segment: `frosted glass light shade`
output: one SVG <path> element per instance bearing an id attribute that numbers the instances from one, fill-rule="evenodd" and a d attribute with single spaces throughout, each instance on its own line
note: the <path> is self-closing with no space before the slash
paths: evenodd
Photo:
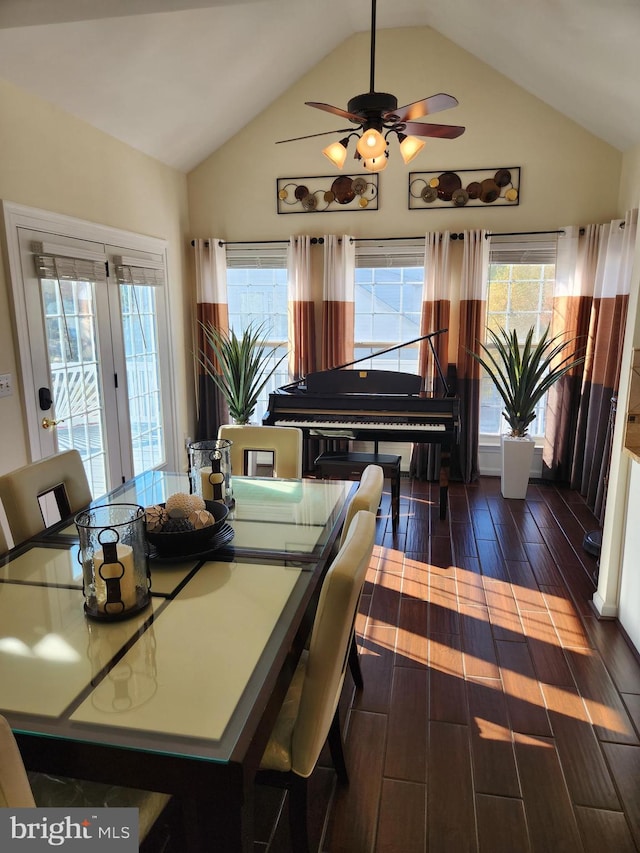
<path id="1" fill-rule="evenodd" d="M 385 152 L 387 145 L 386 141 L 379 131 L 375 130 L 373 127 L 364 132 L 358 141 L 357 146 L 357 151 L 365 160 L 379 157 Z"/>
<path id="2" fill-rule="evenodd" d="M 363 161 L 363 167 L 369 171 L 374 172 L 380 172 L 387 168 L 388 162 L 388 157 L 384 154 L 378 157 L 365 159 Z"/>
<path id="3" fill-rule="evenodd" d="M 342 140 L 330 144 L 330 145 L 323 149 L 322 153 L 339 169 L 342 169 L 345 163 L 347 155 L 347 145 L 344 140 Z"/>
<path id="4" fill-rule="evenodd" d="M 426 144 L 424 140 L 414 136 L 406 136 L 400 143 L 400 152 L 405 164 L 407 164 L 413 160 Z"/>

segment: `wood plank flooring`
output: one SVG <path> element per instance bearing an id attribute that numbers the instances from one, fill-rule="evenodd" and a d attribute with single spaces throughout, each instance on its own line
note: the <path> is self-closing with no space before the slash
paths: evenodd
<path id="1" fill-rule="evenodd" d="M 357 628 L 365 687 L 361 692 L 346 683 L 342 704 L 350 785 L 338 787 L 326 753 L 310 780 L 310 833 L 314 851 L 322 853 L 562 853 L 640 850 L 640 663 L 615 622 L 598 620 L 589 604 L 595 588 L 597 561 L 582 548 L 583 533 L 599 527 L 577 492 L 531 484 L 525 501 L 503 500 L 496 478 L 483 478 L 475 484 L 450 486 L 448 519 L 439 520 L 436 489 L 429 484 L 403 480 L 400 530 L 392 537 L 387 483 L 378 523 L 377 542 L 364 591 Z M 280 853 L 290 852 L 286 799 L 280 792 L 258 789 L 255 852 Z"/>

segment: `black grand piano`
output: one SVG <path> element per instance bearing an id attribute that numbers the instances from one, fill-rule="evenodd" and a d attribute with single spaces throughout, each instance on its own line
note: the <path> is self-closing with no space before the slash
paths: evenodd
<path id="1" fill-rule="evenodd" d="M 344 439 L 376 442 L 382 441 L 430 443 L 440 445 L 440 518 L 446 517 L 450 456 L 452 445 L 459 442 L 460 425 L 459 402 L 444 375 L 431 339 L 446 328 L 409 342 L 413 343 L 427 338 L 429 342 L 442 389 L 442 396 L 426 396 L 423 379 L 420 375 L 393 371 L 347 369 L 363 361 L 409 344 L 405 343 L 338 367 L 309 374 L 302 380 L 283 386 L 269 395 L 268 409 L 263 419 L 263 424 L 273 426 L 294 426 L 302 429 L 305 439 Z"/>

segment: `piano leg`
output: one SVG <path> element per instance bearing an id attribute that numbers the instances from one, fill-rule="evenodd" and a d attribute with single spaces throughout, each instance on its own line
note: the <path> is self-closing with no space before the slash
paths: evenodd
<path id="1" fill-rule="evenodd" d="M 440 471 L 439 475 L 440 497 L 440 511 L 439 516 L 441 520 L 445 520 L 447 515 L 448 490 L 450 463 L 450 448 L 442 443 L 441 448 Z"/>

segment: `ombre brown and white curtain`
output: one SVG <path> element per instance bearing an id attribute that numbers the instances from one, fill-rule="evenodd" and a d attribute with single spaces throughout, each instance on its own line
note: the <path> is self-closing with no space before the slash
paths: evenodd
<path id="1" fill-rule="evenodd" d="M 312 294 L 311 263 L 311 238 L 307 236 L 292 237 L 289 243 L 287 259 L 288 275 L 289 337 L 290 344 L 289 359 L 289 370 L 291 378 L 295 380 L 302 378 L 308 373 L 316 370 L 315 306 Z"/>
<path id="2" fill-rule="evenodd" d="M 424 260 L 424 279 L 421 312 L 420 335 L 426 335 L 441 329 L 449 329 L 451 305 L 450 294 L 450 232 L 427 232 L 425 237 Z M 422 479 L 434 479 L 439 469 L 438 456 L 440 451 L 439 446 L 431 444 L 416 444 L 413 449 L 410 466 L 410 475 Z M 425 391 L 429 394 L 442 394 L 444 390 L 441 385 L 432 352 L 428 340 L 420 341 L 418 366 L 419 374 L 425 379 Z M 443 370 L 446 374 L 449 355 L 449 335 L 448 331 L 431 339 L 434 348 Z"/>
<path id="3" fill-rule="evenodd" d="M 324 240 L 324 265 L 321 369 L 327 369 L 351 362 L 354 358 L 355 286 L 355 244 L 353 238 L 348 236 L 325 235 Z"/>
<path id="4" fill-rule="evenodd" d="M 289 371 L 291 379 L 297 380 L 316 370 L 316 352 L 315 307 L 312 291 L 311 262 L 311 238 L 307 236 L 290 237 L 287 259 L 288 275 L 288 309 L 290 350 L 289 351 Z M 312 470 L 314 460 L 320 451 L 319 442 L 307 439 L 304 443 L 303 456 L 303 471 Z"/>
<path id="5" fill-rule="evenodd" d="M 216 238 L 194 240 L 196 292 L 196 320 L 193 331 L 193 337 L 197 356 L 205 352 L 210 359 L 214 358 L 203 333 L 202 324 L 211 324 L 219 330 L 228 331 L 229 323 L 227 297 L 227 274 L 226 253 L 224 243 Z M 197 358 L 196 369 L 196 403 L 197 411 L 196 440 L 216 439 L 219 425 L 229 420 L 227 405 L 214 382 L 209 376 Z"/>
<path id="6" fill-rule="evenodd" d="M 583 495 L 596 516 L 603 517 L 611 448 L 613 403 L 618 388 L 637 226 L 637 210 L 627 212 L 624 220 L 614 220 L 608 224 L 566 228 L 558 241 L 553 330 L 578 339 L 572 346 L 585 355 L 585 363 L 572 375 L 565 377 L 550 390 L 547 410 L 547 436 L 543 453 L 543 476 L 568 482 Z"/>
<path id="7" fill-rule="evenodd" d="M 470 482 L 477 477 L 479 472 L 478 451 L 479 447 L 480 393 L 480 366 L 466 350 L 478 351 L 477 341 L 484 341 L 484 328 L 486 321 L 486 309 L 489 257 L 489 243 L 485 230 L 463 231 L 463 251 L 460 290 L 459 343 L 457 363 L 457 384 L 460 401 L 461 432 L 459 448 L 459 461 L 462 478 L 466 482 Z"/>

